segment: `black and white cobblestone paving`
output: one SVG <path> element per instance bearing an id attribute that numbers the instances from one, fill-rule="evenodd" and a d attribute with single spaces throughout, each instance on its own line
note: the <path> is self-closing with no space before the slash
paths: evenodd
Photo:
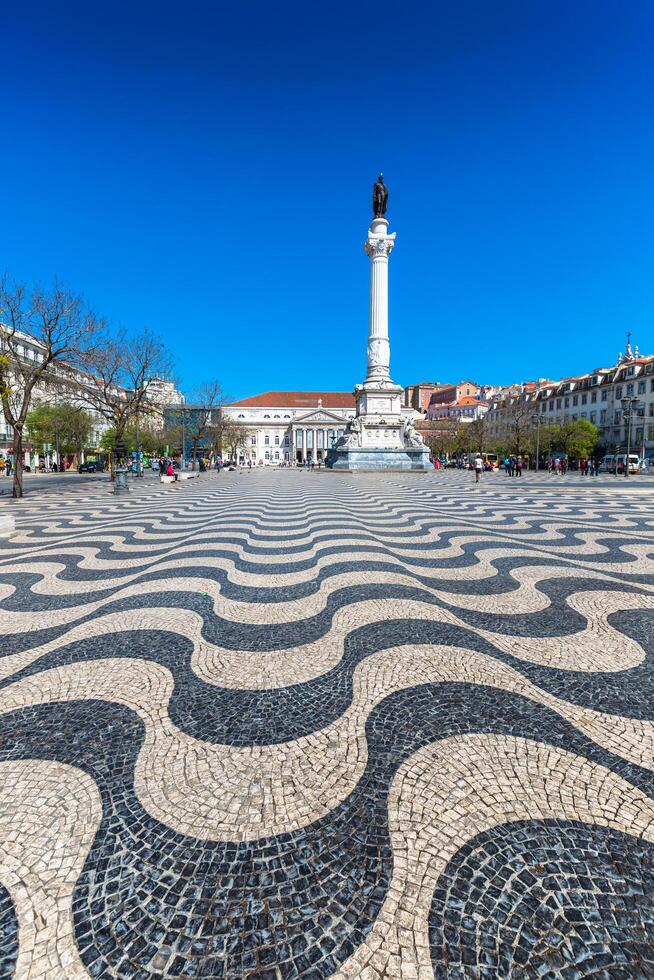
<path id="1" fill-rule="evenodd" d="M 16 516 L 18 534 L 0 545 L 0 977 L 76 978 L 407 978 L 654 978 L 654 486 L 646 480 L 486 476 L 477 488 L 466 472 L 408 476 L 257 471 L 215 475 L 169 488 L 145 480 L 117 501 L 102 480 L 71 480 L 65 491 L 41 481 L 22 502 L 0 504 Z"/>

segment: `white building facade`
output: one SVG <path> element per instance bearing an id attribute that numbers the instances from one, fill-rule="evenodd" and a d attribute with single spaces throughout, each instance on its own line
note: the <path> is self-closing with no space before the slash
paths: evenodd
<path id="1" fill-rule="evenodd" d="M 355 416 L 355 396 L 346 392 L 294 392 L 268 392 L 238 401 L 224 407 L 223 412 L 246 427 L 248 431 L 246 445 L 240 450 L 238 463 L 268 466 L 296 465 L 308 462 L 323 465 L 328 448 L 343 434 L 347 422 Z"/>
<path id="2" fill-rule="evenodd" d="M 625 354 L 620 354 L 616 366 L 605 368 L 596 368 L 590 373 L 554 381 L 542 381 L 538 390 L 526 390 L 511 397 L 493 401 L 486 419 L 489 439 L 500 441 L 508 435 L 512 415 L 520 405 L 532 412 L 534 421 L 538 418 L 543 424 L 558 425 L 584 418 L 600 429 L 599 452 L 625 451 L 627 440 L 627 429 L 622 406 L 622 398 L 635 399 L 630 435 L 630 443 L 633 451 L 643 454 L 654 454 L 654 355 L 643 356 L 628 343 Z"/>

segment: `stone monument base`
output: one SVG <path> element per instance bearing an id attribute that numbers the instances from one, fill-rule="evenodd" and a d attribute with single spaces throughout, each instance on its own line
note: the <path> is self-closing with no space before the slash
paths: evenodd
<path id="1" fill-rule="evenodd" d="M 387 447 L 356 447 L 348 446 L 342 447 L 336 446 L 328 451 L 326 465 L 336 471 L 428 471 L 434 468 L 429 459 L 429 449 L 425 446 L 395 448 Z"/>

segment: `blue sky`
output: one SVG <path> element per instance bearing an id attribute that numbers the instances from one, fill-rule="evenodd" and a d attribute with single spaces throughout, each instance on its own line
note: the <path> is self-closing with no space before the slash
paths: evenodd
<path id="1" fill-rule="evenodd" d="M 390 268 L 391 373 L 397 381 L 474 379 L 501 382 L 571 374 L 614 361 L 628 328 L 643 350 L 654 350 L 654 194 L 653 5 L 647 1 L 561 0 L 514 2 L 263 4 L 253 3 L 25 3 L 3 10 L 3 47 L 0 264 L 22 280 L 63 278 L 108 317 L 127 326 L 151 326 L 173 349 L 182 386 L 217 377 L 235 398 L 269 389 L 349 389 L 364 376 L 369 264 L 362 247 L 369 221 L 371 184 L 382 168 L 390 190 L 388 218 L 398 237 Z"/>

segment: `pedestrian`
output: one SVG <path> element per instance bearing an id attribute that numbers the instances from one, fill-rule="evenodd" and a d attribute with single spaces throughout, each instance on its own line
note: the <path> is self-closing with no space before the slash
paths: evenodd
<path id="1" fill-rule="evenodd" d="M 480 482 L 483 470 L 483 460 L 480 454 L 478 452 L 474 460 L 475 481 L 477 485 Z"/>
<path id="2" fill-rule="evenodd" d="M 516 458 L 516 476 L 521 477 L 524 463 L 523 458 L 521 455 Z"/>
<path id="3" fill-rule="evenodd" d="M 11 475 L 13 466 L 13 460 L 9 457 L 7 457 L 5 465 L 5 473 L 8 477 Z"/>

